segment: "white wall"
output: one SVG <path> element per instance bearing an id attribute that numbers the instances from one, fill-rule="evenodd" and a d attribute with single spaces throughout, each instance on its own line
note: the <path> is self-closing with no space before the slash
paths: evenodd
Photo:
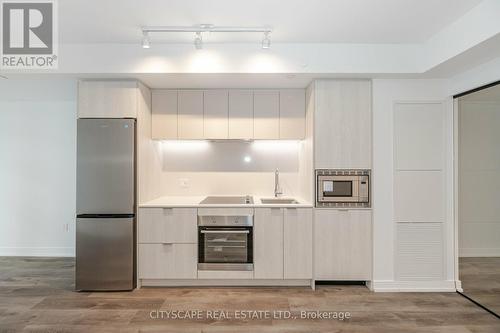
<path id="1" fill-rule="evenodd" d="M 454 290 L 455 282 L 453 236 L 453 203 L 452 199 L 453 187 L 453 174 L 452 155 L 453 151 L 452 134 L 453 123 L 452 116 L 452 104 L 451 99 L 448 95 L 448 80 L 407 80 L 375 79 L 373 83 L 373 186 L 374 256 L 373 289 L 380 291 L 419 290 Z M 437 242 L 428 238 L 433 234 L 433 230 L 425 230 L 421 227 L 406 229 L 398 229 L 400 216 L 396 216 L 396 206 L 401 203 L 396 200 L 394 191 L 396 175 L 394 146 L 395 132 L 394 114 L 396 109 L 402 105 L 406 105 L 419 107 L 428 103 L 443 103 L 445 128 L 443 133 L 445 140 L 444 148 L 442 152 L 445 188 L 446 196 L 439 207 L 443 210 L 441 238 L 436 241 L 443 246 L 443 273 L 441 277 L 435 274 L 432 279 L 422 279 L 417 276 L 412 280 L 407 275 L 403 276 L 401 273 L 406 263 L 398 254 L 405 250 L 401 245 L 409 245 L 400 240 L 412 240 L 418 237 L 427 237 L 429 241 Z M 421 134 L 423 139 L 426 134 Z M 416 168 L 413 163 L 411 168 Z M 415 195 L 410 191 L 410 196 Z M 398 234 L 400 238 L 398 243 Z"/>
<path id="2" fill-rule="evenodd" d="M 0 210 L 2 214 L 0 222 L 0 255 L 74 256 L 74 248 L 76 161 L 76 80 L 0 80 L 0 157 Z"/>

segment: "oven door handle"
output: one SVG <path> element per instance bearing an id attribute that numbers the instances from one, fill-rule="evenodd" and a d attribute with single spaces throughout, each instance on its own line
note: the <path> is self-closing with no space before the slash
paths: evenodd
<path id="1" fill-rule="evenodd" d="M 218 230 L 220 231 L 212 230 L 201 230 L 201 233 L 204 234 L 222 233 L 229 234 L 249 234 L 249 230 Z"/>

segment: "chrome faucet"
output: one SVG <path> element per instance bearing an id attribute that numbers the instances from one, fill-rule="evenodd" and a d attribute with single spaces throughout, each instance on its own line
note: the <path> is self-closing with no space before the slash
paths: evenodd
<path id="1" fill-rule="evenodd" d="M 276 168 L 275 173 L 275 184 L 274 193 L 275 197 L 277 197 L 283 194 L 282 190 L 279 184 L 279 172 L 278 168 Z"/>

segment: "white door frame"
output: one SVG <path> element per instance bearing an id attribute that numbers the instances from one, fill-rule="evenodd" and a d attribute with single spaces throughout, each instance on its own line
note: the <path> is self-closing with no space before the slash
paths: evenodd
<path id="1" fill-rule="evenodd" d="M 458 98 L 454 98 L 453 101 L 453 179 L 454 177 L 453 186 L 453 223 L 454 237 L 454 266 L 455 286 L 457 291 L 463 292 L 462 284 L 459 275 L 459 221 L 458 223 L 459 217 L 459 180 L 458 166 L 459 156 L 459 124 L 458 120 L 459 110 Z"/>

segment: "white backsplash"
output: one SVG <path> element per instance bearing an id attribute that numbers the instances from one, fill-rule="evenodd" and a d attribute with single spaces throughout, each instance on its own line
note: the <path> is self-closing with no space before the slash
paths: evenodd
<path id="1" fill-rule="evenodd" d="M 298 172 L 299 166 L 299 152 L 300 142 L 296 141 L 216 141 L 195 140 L 191 141 L 162 141 L 163 161 L 162 168 L 164 172 L 177 172 L 181 171 L 200 172 L 267 172 L 274 171 L 277 167 L 280 171 L 287 172 Z"/>
<path id="2" fill-rule="evenodd" d="M 163 160 L 162 165 L 162 181 L 163 195 L 174 196 L 207 195 L 237 195 L 246 194 L 264 196 L 272 196 L 274 192 L 274 171 L 277 167 L 280 171 L 280 183 L 285 196 L 299 196 L 299 154 L 301 142 L 295 141 L 200 141 L 162 141 Z"/>

